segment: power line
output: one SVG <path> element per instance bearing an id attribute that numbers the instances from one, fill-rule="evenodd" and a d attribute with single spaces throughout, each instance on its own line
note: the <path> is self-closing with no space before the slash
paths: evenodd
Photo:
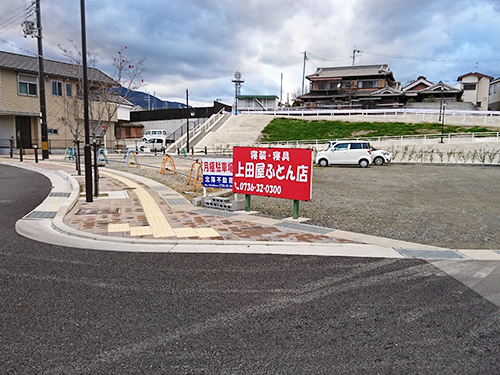
<path id="1" fill-rule="evenodd" d="M 43 11 L 50 14 L 68 27 L 76 31 L 80 34 L 81 33 L 81 29 L 75 26 L 59 16 L 43 5 L 42 4 Z M 97 40 L 90 37 L 87 38 L 91 39 L 94 43 L 98 45 L 105 50 L 106 50 L 111 53 L 112 53 L 116 52 L 114 51 L 108 47 L 102 44 Z"/>
<path id="2" fill-rule="evenodd" d="M 34 56 L 38 56 L 37 53 L 27 50 L 13 43 L 2 38 L 0 38 L 0 42 L 1 41 L 6 44 L 8 44 L 17 49 L 21 51 L 23 51 L 29 54 L 30 55 Z"/>
<path id="3" fill-rule="evenodd" d="M 10 28 L 15 25 L 19 25 L 21 21 L 27 18 L 33 14 L 33 10 L 31 6 L 27 8 L 21 7 L 14 10 L 8 13 L 14 13 L 5 18 L 5 13 L 1 19 L 0 17 L 0 31 L 4 31 Z"/>
<path id="4" fill-rule="evenodd" d="M 398 59 L 402 59 L 424 61 L 448 62 L 468 63 L 473 62 L 473 63 L 481 61 L 485 62 L 492 61 L 500 61 L 500 58 L 479 58 L 475 57 L 463 58 L 458 58 L 450 59 L 434 57 L 412 56 L 403 55 L 387 54 L 372 52 L 363 51 L 365 53 L 376 56 L 386 57 Z"/>

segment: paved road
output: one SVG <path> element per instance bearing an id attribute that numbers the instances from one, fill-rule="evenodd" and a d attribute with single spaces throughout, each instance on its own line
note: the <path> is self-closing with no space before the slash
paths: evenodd
<path id="1" fill-rule="evenodd" d="M 1 298 L 0 374 L 105 374 L 109 373 L 206 374 L 260 374 L 274 373 L 301 374 L 366 373 L 493 374 L 500 372 L 500 309 L 426 261 L 414 260 L 255 255 L 205 254 L 141 254 L 83 250 L 48 245 L 22 238 L 14 232 L 14 222 L 42 200 L 51 188 L 47 179 L 31 172 L 0 165 L 0 205 L 2 213 L 0 223 L 3 239 L 0 249 L 0 288 Z"/>

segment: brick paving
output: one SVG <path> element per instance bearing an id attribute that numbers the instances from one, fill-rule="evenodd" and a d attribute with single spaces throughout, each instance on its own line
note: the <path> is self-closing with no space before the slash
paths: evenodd
<path id="1" fill-rule="evenodd" d="M 140 200 L 135 191 L 123 182 L 110 176 L 100 177 L 99 185 L 100 197 L 94 198 L 94 202 L 86 202 L 82 196 L 73 208 L 64 218 L 64 223 L 77 230 L 98 235 L 128 238 L 156 239 L 151 233 L 135 236 L 131 235 L 130 231 L 108 231 L 108 224 L 127 224 L 131 227 L 146 227 L 150 225 Z M 169 206 L 161 196 L 146 185 L 139 183 L 151 196 L 173 229 L 192 228 L 212 228 L 219 235 L 208 238 L 194 235 L 192 231 L 186 231 L 186 237 L 175 236 L 161 238 L 168 239 L 201 239 L 235 241 L 262 241 L 285 242 L 334 243 L 351 243 L 353 242 L 323 235 L 268 225 L 259 224 L 196 212 L 179 210 Z M 83 176 L 75 176 L 81 186 L 81 191 L 85 183 Z M 108 192 L 121 192 L 118 197 Z"/>

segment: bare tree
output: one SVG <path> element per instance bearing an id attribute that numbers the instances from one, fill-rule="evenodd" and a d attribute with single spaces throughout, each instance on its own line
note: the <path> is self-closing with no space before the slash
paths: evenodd
<path id="1" fill-rule="evenodd" d="M 127 47 L 123 47 L 113 59 L 114 77 L 109 77 L 96 68 L 99 59 L 97 54 L 87 53 L 87 63 L 89 70 L 88 78 L 90 129 L 92 138 L 101 143 L 112 123 L 116 121 L 116 116 L 120 105 L 128 105 L 128 98 L 133 91 L 145 84 L 140 77 L 144 70 L 145 59 L 141 59 L 136 62 L 127 58 L 126 53 Z M 75 141 L 80 139 L 83 135 L 83 96 L 82 71 L 82 53 L 71 40 L 74 49 L 69 50 L 59 46 L 65 56 L 75 68 L 74 76 L 78 78 L 79 82 L 74 96 L 64 96 L 64 116 L 59 120 L 68 127 Z"/>
<path id="2" fill-rule="evenodd" d="M 73 46 L 73 50 L 66 49 L 59 45 L 59 47 L 62 51 L 64 56 L 70 61 L 72 72 L 72 76 L 76 78 L 78 82 L 71 95 L 63 95 L 63 115 L 59 120 L 69 129 L 74 141 L 77 141 L 84 137 L 83 105 L 82 64 L 82 55 L 80 51 L 71 39 L 70 42 Z M 97 55 L 89 52 L 87 58 L 89 68 L 93 68 L 97 65 L 98 59 Z"/>
<path id="3" fill-rule="evenodd" d="M 140 78 L 144 70 L 144 66 L 145 58 L 135 61 L 126 57 L 127 45 L 117 52 L 117 56 L 113 57 L 113 66 L 114 70 L 113 83 L 111 86 L 105 82 L 101 82 L 101 88 L 95 93 L 98 97 L 94 99 L 100 103 L 94 107 L 97 111 L 93 119 L 94 132 L 102 130 L 103 137 L 114 120 L 120 105 L 129 105 L 128 100 L 132 92 L 138 89 L 144 85 L 144 80 Z"/>
<path id="4" fill-rule="evenodd" d="M 300 88 L 296 88 L 291 94 L 293 102 L 292 106 L 298 106 L 302 105 L 302 100 L 298 98 L 302 95 L 302 93 Z"/>

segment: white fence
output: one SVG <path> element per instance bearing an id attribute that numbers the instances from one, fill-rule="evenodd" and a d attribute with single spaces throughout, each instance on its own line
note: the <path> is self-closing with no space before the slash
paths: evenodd
<path id="1" fill-rule="evenodd" d="M 354 116 L 379 116 L 391 118 L 399 118 L 404 120 L 408 117 L 415 121 L 428 122 L 440 122 L 444 118 L 445 122 L 453 121 L 455 123 L 459 122 L 466 123 L 472 119 L 477 123 L 481 122 L 485 124 L 491 123 L 500 124 L 500 111 L 481 111 L 459 110 L 420 109 L 386 108 L 388 109 L 307 109 L 295 107 L 289 107 L 285 108 L 276 108 L 265 111 L 240 111 L 239 113 L 246 115 L 298 116 L 302 117 L 309 116 L 340 116 L 348 118 Z"/>

